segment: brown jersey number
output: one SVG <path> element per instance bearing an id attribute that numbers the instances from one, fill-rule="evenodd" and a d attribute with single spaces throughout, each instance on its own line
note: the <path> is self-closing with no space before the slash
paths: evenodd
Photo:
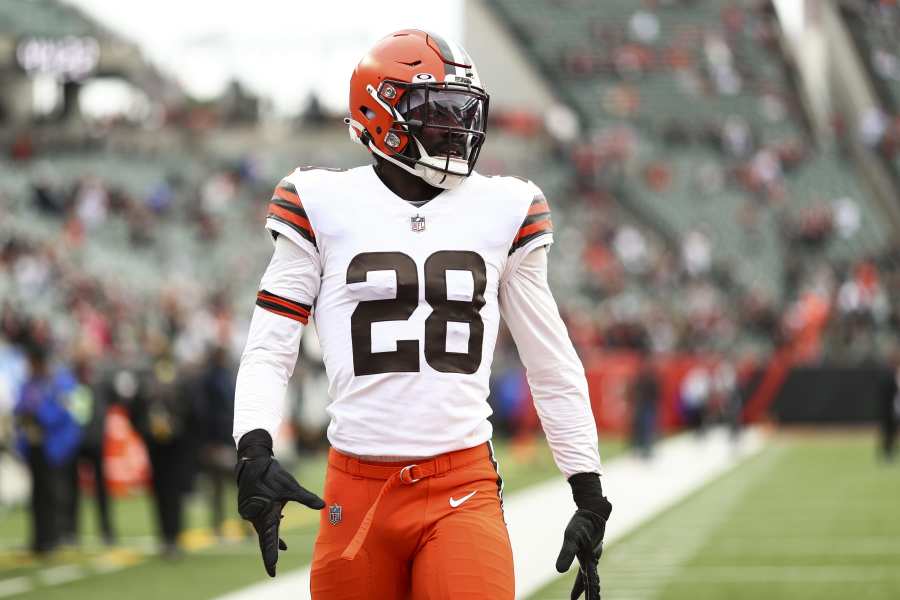
<path id="1" fill-rule="evenodd" d="M 485 303 L 486 267 L 484 260 L 479 254 L 469 251 L 438 251 L 428 257 L 424 264 L 425 298 L 432 310 L 425 322 L 424 353 L 428 365 L 439 372 L 467 374 L 475 373 L 481 365 L 484 327 L 480 312 Z M 419 372 L 419 340 L 396 340 L 396 351 L 372 352 L 372 324 L 378 322 L 408 320 L 419 304 L 419 283 L 416 265 L 412 258 L 402 252 L 372 252 L 359 254 L 352 259 L 348 267 L 346 280 L 348 284 L 365 282 L 370 271 L 395 271 L 397 290 L 395 298 L 360 301 L 351 317 L 351 331 L 354 372 L 357 376 L 396 372 Z M 472 300 L 452 300 L 448 298 L 447 275 L 448 270 L 469 271 L 474 282 Z M 451 352 L 446 349 L 448 325 L 450 321 L 468 324 L 469 331 L 467 352 Z"/>

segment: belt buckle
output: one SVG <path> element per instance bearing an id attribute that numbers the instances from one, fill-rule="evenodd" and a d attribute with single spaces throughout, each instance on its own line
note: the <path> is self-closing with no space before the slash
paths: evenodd
<path id="1" fill-rule="evenodd" d="M 411 469 L 418 466 L 417 464 L 412 464 L 406 466 L 402 468 L 399 474 L 399 478 L 402 483 L 407 484 L 412 484 L 417 482 L 421 480 L 421 478 L 413 478 L 411 474 Z"/>

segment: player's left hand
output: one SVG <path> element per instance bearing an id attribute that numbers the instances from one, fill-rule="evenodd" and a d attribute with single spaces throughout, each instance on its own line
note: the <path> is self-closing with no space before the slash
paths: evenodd
<path id="1" fill-rule="evenodd" d="M 586 600 L 600 600 L 601 596 L 598 570 L 606 524 L 612 509 L 611 504 L 603 495 L 599 477 L 596 473 L 580 473 L 572 476 L 569 480 L 578 509 L 571 519 L 565 530 L 563 544 L 556 563 L 557 572 L 564 573 L 569 569 L 575 558 L 579 559 L 579 570 L 571 594 L 571 600 L 577 600 L 583 593 Z"/>

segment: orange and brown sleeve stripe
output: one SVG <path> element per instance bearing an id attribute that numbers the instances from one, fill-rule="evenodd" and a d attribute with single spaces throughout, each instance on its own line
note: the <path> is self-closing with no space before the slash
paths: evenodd
<path id="1" fill-rule="evenodd" d="M 299 322 L 306 325 L 310 314 L 311 306 L 294 301 L 288 299 L 271 293 L 265 290 L 260 290 L 257 295 L 256 305 L 266 310 Z"/>
<path id="2" fill-rule="evenodd" d="M 551 234 L 553 230 L 550 209 L 546 199 L 541 195 L 537 195 L 533 200 L 530 206 L 527 214 L 513 242 L 509 251 L 510 255 L 518 249 L 524 246 L 533 240 L 544 235 Z"/>
<path id="3" fill-rule="evenodd" d="M 269 205 L 267 217 L 286 224 L 315 246 L 316 240 L 314 232 L 296 189 L 294 185 L 286 180 L 282 180 L 276 188 Z"/>

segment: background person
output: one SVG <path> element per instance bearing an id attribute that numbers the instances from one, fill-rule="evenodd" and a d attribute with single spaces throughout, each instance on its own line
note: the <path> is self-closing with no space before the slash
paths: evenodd
<path id="1" fill-rule="evenodd" d="M 225 519 L 225 488 L 233 484 L 236 453 L 231 431 L 233 427 L 235 370 L 226 348 L 217 345 L 210 350 L 205 368 L 201 377 L 201 407 L 198 419 L 202 430 L 203 440 L 200 454 L 201 466 L 211 487 L 210 505 L 211 509 L 211 525 L 215 535 L 221 537 L 223 524 Z"/>
<path id="2" fill-rule="evenodd" d="M 151 466 L 151 484 L 162 555 L 167 558 L 176 558 L 179 554 L 179 536 L 182 531 L 184 498 L 191 479 L 191 436 L 196 434 L 191 430 L 193 412 L 185 373 L 180 371 L 165 340 L 158 340 L 154 359 L 138 378 L 140 383 L 129 410 L 132 423 L 145 444 Z"/>
<path id="3" fill-rule="evenodd" d="M 643 360 L 641 368 L 632 385 L 632 447 L 643 458 L 650 458 L 657 433 L 657 408 L 659 403 L 660 389 L 658 377 L 652 357 L 649 353 Z"/>
<path id="4" fill-rule="evenodd" d="M 98 386 L 92 366 L 90 357 L 83 355 L 76 358 L 74 363 L 75 387 L 70 396 L 70 410 L 82 429 L 82 437 L 76 456 L 69 469 L 70 500 L 65 520 L 66 526 L 64 534 L 73 544 L 78 542 L 81 491 L 80 486 L 80 469 L 83 465 L 90 472 L 96 506 L 101 538 L 106 545 L 111 545 L 116 541 L 110 511 L 110 501 L 106 483 L 104 464 L 104 446 L 107 405 L 106 396 Z"/>
<path id="5" fill-rule="evenodd" d="M 64 508 L 68 501 L 67 475 L 81 439 L 81 429 L 67 408 L 67 397 L 75 387 L 71 375 L 63 370 L 52 372 L 49 363 L 49 350 L 45 342 L 33 338 L 26 347 L 29 375 L 22 388 L 14 411 L 18 431 L 17 450 L 25 458 L 32 480 L 31 507 L 31 550 L 37 554 L 44 554 L 56 548 L 60 542 L 65 522 Z"/>

